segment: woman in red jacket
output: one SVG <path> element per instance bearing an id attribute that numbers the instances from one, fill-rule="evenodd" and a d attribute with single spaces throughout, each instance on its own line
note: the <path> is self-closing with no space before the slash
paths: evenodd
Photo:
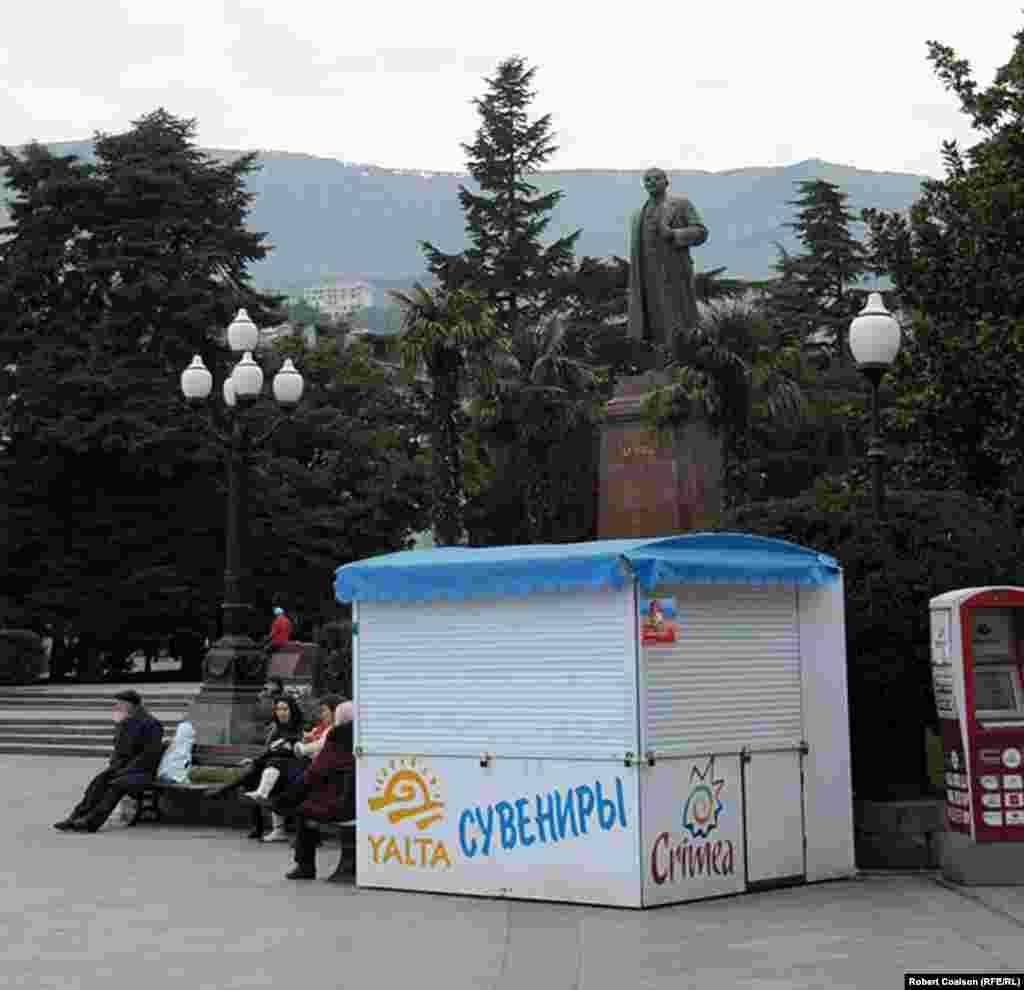
<path id="1" fill-rule="evenodd" d="M 298 814 L 294 851 L 296 867 L 285 876 L 289 879 L 314 879 L 316 875 L 315 862 L 315 851 L 320 839 L 320 833 L 308 825 L 309 820 L 332 821 L 349 821 L 355 817 L 355 760 L 352 752 L 354 707 L 350 700 L 338 705 L 335 711 L 334 727 L 327 733 L 323 746 L 304 776 L 304 789 L 291 807 L 275 806 L 275 812 Z"/>

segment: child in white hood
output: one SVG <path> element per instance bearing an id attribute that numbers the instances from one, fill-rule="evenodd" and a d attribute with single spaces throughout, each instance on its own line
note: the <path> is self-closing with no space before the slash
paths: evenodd
<path id="1" fill-rule="evenodd" d="M 157 771 L 157 780 L 164 783 L 185 784 L 189 782 L 189 772 L 192 762 L 192 752 L 195 739 L 195 731 L 191 722 L 183 721 L 178 724 L 173 742 L 164 753 Z"/>

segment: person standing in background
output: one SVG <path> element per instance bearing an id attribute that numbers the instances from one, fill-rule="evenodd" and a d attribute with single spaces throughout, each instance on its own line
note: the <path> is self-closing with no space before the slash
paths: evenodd
<path id="1" fill-rule="evenodd" d="M 274 619 L 272 623 L 270 637 L 270 645 L 271 649 L 281 645 L 290 641 L 292 632 L 291 623 L 284 609 L 278 605 L 273 608 Z"/>

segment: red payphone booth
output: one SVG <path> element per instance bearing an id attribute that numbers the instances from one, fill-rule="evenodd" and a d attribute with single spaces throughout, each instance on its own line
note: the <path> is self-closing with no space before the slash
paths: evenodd
<path id="1" fill-rule="evenodd" d="M 1024 587 L 988 587 L 956 590 L 936 597 L 930 601 L 931 655 L 934 691 L 941 729 L 945 768 L 947 841 L 941 856 L 945 873 L 961 883 L 1024 882 L 1024 604 Z"/>

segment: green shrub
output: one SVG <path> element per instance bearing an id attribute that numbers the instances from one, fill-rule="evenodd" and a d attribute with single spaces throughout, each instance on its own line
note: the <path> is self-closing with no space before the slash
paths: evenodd
<path id="1" fill-rule="evenodd" d="M 40 635 L 26 629 L 0 629 L 0 683 L 21 685 L 35 683 L 46 670 L 46 658 Z"/>
<path id="2" fill-rule="evenodd" d="M 856 797 L 881 799 L 921 794 L 930 790 L 923 740 L 924 728 L 937 725 L 930 671 L 928 601 L 935 595 L 962 587 L 1020 583 L 1020 536 L 1007 519 L 992 512 L 985 503 L 956 492 L 897 492 L 887 494 L 885 521 L 874 521 L 869 499 L 854 494 L 817 491 L 816 495 L 738 507 L 724 517 L 725 528 L 785 539 L 834 556 L 843 568 L 854 787 Z"/>

